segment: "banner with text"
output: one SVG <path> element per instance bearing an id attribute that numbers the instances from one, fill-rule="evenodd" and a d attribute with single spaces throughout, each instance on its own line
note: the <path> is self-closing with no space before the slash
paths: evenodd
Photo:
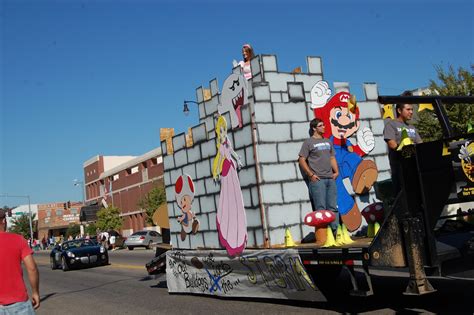
<path id="1" fill-rule="evenodd" d="M 225 250 L 172 250 L 167 252 L 167 284 L 169 293 L 187 293 L 234 297 L 245 297 L 268 298 L 314 301 L 325 301 L 324 297 L 316 286 L 304 267 L 296 250 L 291 249 L 283 250 L 245 250 L 240 257 L 230 258 Z"/>

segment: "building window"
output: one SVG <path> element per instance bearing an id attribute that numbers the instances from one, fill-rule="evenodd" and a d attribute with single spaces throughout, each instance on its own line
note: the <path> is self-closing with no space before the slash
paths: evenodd
<path id="1" fill-rule="evenodd" d="M 142 167 L 143 169 L 147 169 L 147 162 L 145 161 L 146 162 L 142 162 Z"/>
<path id="2" fill-rule="evenodd" d="M 62 216 L 63 214 L 63 210 L 61 209 L 57 209 L 56 212 L 56 216 Z"/>
<path id="3" fill-rule="evenodd" d="M 152 165 L 157 165 L 158 163 L 158 162 L 157 158 L 153 158 L 151 159 Z"/>
<path id="4" fill-rule="evenodd" d="M 78 209 L 76 208 L 71 208 L 71 214 L 76 215 L 78 214 Z"/>
<path id="5" fill-rule="evenodd" d="M 138 172 L 138 168 L 140 167 L 136 166 L 134 167 L 132 167 L 131 170 L 131 174 L 137 173 Z"/>
<path id="6" fill-rule="evenodd" d="M 51 216 L 51 210 L 47 210 L 46 212 L 46 216 L 49 217 Z"/>
<path id="7" fill-rule="evenodd" d="M 119 174 L 115 174 L 114 176 L 113 174 L 112 181 L 114 181 L 119 179 Z"/>

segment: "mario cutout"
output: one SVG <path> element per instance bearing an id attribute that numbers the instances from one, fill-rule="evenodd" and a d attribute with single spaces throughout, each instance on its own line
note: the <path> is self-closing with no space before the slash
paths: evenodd
<path id="1" fill-rule="evenodd" d="M 315 117 L 322 119 L 325 125 L 329 127 L 323 136 L 330 139 L 333 143 L 340 174 L 336 179 L 338 208 L 342 221 L 349 231 L 355 231 L 360 227 L 362 220 L 362 216 L 354 199 L 349 193 L 344 186 L 343 179 L 348 178 L 355 193 L 359 195 L 367 193 L 372 187 L 377 178 L 378 172 L 376 165 L 372 160 L 365 160 L 361 158 L 373 150 L 375 143 L 374 137 L 372 132 L 367 126 L 360 131 L 359 109 L 356 104 L 355 97 L 346 92 L 340 92 L 331 97 L 332 93 L 327 81 L 318 81 L 313 87 L 311 93 L 311 107 L 314 111 Z M 357 145 L 353 145 L 349 139 L 356 132 Z"/>
<path id="2" fill-rule="evenodd" d="M 190 176 L 185 174 L 178 177 L 175 184 L 175 197 L 179 207 L 184 214 L 178 218 L 178 222 L 182 225 L 181 234 L 181 239 L 183 242 L 186 238 L 187 234 L 196 234 L 199 229 L 199 221 L 191 210 L 192 204 L 194 197 L 195 193 L 195 189 L 194 184 Z"/>
<path id="3" fill-rule="evenodd" d="M 217 107 L 219 115 L 223 115 L 226 111 L 230 113 L 231 125 L 233 129 L 242 127 L 242 117 L 241 111 L 242 107 L 248 103 L 247 99 L 248 97 L 247 81 L 242 75 L 238 74 L 231 74 L 224 82 L 222 90 L 221 99 L 220 103 Z"/>

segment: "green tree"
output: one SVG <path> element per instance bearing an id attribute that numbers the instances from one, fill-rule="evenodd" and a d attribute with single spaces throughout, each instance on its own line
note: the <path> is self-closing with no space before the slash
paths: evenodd
<path id="1" fill-rule="evenodd" d="M 164 203 L 166 203 L 166 195 L 165 190 L 163 186 L 159 186 L 153 188 L 143 199 L 139 201 L 138 206 L 146 211 L 147 217 L 147 223 L 152 224 L 150 225 L 155 225 L 152 220 L 154 212 Z"/>
<path id="2" fill-rule="evenodd" d="M 9 227 L 9 231 L 13 233 L 19 234 L 23 236 L 23 237 L 27 239 L 31 237 L 30 231 L 30 227 L 29 214 L 22 214 L 21 216 L 13 218 L 11 227 Z M 34 221 L 36 216 L 33 212 L 31 220 Z M 36 228 L 34 224 L 32 225 L 33 231 L 34 232 L 36 232 Z"/>
<path id="3" fill-rule="evenodd" d="M 456 72 L 452 66 L 445 70 L 440 66 L 436 66 L 436 70 L 439 83 L 430 79 L 430 87 L 431 95 L 452 96 L 470 96 L 474 95 L 474 80 L 473 75 L 474 65 L 471 65 L 471 71 L 461 67 Z M 446 104 L 445 108 L 455 135 L 467 133 L 468 123 L 474 124 L 474 106 L 466 104 Z M 430 141 L 442 138 L 442 130 L 434 112 L 429 110 L 425 110 L 419 113 L 419 119 L 416 126 L 421 136 L 424 141 Z"/>
<path id="4" fill-rule="evenodd" d="M 88 224 L 85 228 L 85 233 L 87 233 L 91 236 L 92 236 L 96 235 L 97 231 L 97 227 L 95 223 L 92 223 Z"/>
<path id="5" fill-rule="evenodd" d="M 74 223 L 70 223 L 66 232 L 66 236 L 69 237 L 70 235 L 74 237 L 80 234 L 80 225 Z"/>
<path id="6" fill-rule="evenodd" d="M 122 224 L 122 219 L 120 216 L 121 210 L 116 207 L 110 206 L 106 208 L 101 208 L 97 213 L 97 218 L 96 225 L 98 229 L 102 231 L 113 230 L 117 230 L 121 228 Z"/>

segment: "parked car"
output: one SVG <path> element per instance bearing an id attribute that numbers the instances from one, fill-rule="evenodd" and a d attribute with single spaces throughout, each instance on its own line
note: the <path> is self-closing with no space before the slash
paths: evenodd
<path id="1" fill-rule="evenodd" d="M 74 240 L 68 241 L 54 247 L 50 254 L 50 259 L 51 269 L 56 269 L 60 268 L 64 271 L 67 271 L 73 268 L 77 268 L 94 265 L 107 265 L 109 260 L 107 249 L 93 240 L 85 239 L 78 239 Z"/>
<path id="2" fill-rule="evenodd" d="M 129 250 L 133 250 L 136 247 L 145 247 L 149 249 L 150 249 L 152 244 L 155 243 L 160 243 L 162 242 L 162 238 L 160 234 L 155 231 L 149 231 L 145 230 L 143 231 L 139 231 L 134 233 L 126 239 L 125 244 L 125 245 Z"/>

